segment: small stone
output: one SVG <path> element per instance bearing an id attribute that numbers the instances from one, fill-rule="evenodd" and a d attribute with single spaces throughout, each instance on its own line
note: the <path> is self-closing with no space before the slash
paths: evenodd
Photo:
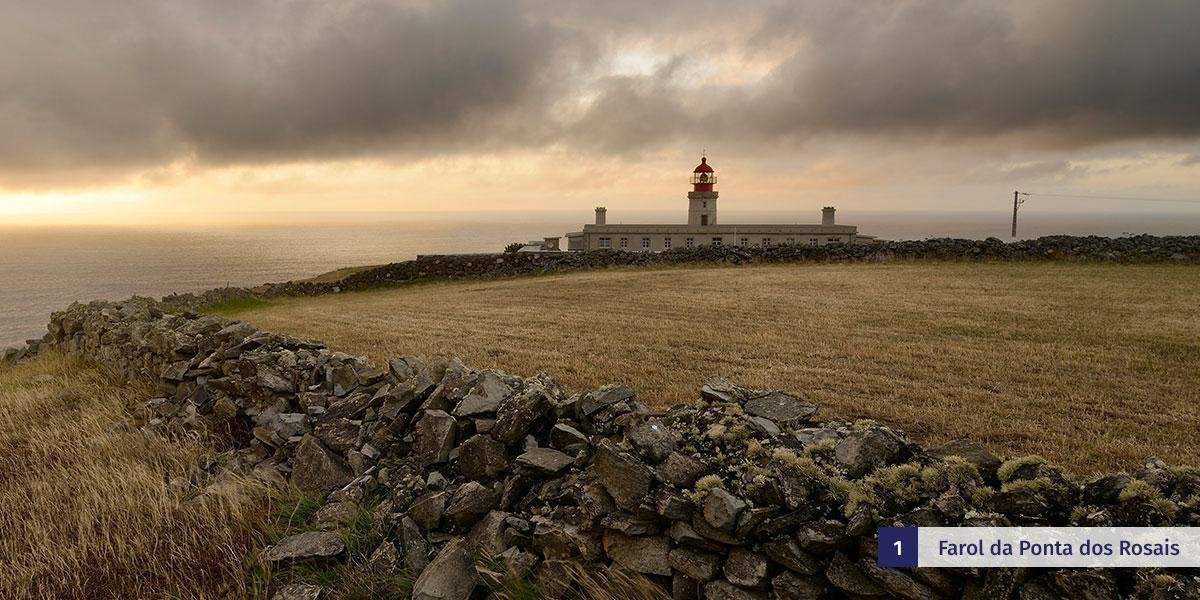
<path id="1" fill-rule="evenodd" d="M 959 457 L 976 466 L 979 473 L 984 480 L 993 483 L 997 481 L 996 474 L 1002 463 L 1001 459 L 994 454 L 985 446 L 966 438 L 959 438 L 927 451 L 929 455 L 937 458 L 944 459 L 953 456 Z"/>
<path id="2" fill-rule="evenodd" d="M 314 435 L 324 443 L 326 447 L 336 452 L 344 453 L 357 448 L 361 423 L 343 418 L 327 419 L 321 421 L 314 430 Z"/>
<path id="3" fill-rule="evenodd" d="M 465 477 L 471 480 L 480 481 L 495 479 L 507 471 L 508 461 L 504 444 L 487 435 L 475 435 L 462 444 L 459 448 L 459 467 Z"/>
<path id="4" fill-rule="evenodd" d="M 818 409 L 817 405 L 812 403 L 779 391 L 774 391 L 765 395 L 750 399 L 744 404 L 744 409 L 747 414 L 765 418 L 777 424 L 787 425 L 794 425 L 809 420 Z"/>
<path id="5" fill-rule="evenodd" d="M 352 518 L 356 511 L 355 507 L 349 503 L 343 502 L 331 502 L 320 509 L 315 513 L 314 518 L 320 528 L 325 529 L 334 529 L 347 522 Z"/>
<path id="6" fill-rule="evenodd" d="M 734 548 L 727 557 L 724 568 L 725 579 L 741 587 L 756 589 L 765 588 L 768 574 L 768 561 L 764 555 L 741 548 Z"/>
<path id="7" fill-rule="evenodd" d="M 298 583 L 285 586 L 281 588 L 272 596 L 272 600 L 318 600 L 322 594 L 323 590 L 320 586 L 311 584 Z"/>
<path id="8" fill-rule="evenodd" d="M 298 560 L 326 558 L 336 556 L 345 551 L 345 544 L 337 533 L 329 532 L 310 531 L 284 538 L 267 550 L 264 556 L 271 562 L 293 561 Z"/>
<path id="9" fill-rule="evenodd" d="M 678 547 L 670 550 L 668 558 L 671 567 L 677 571 L 693 579 L 705 582 L 713 580 L 719 575 L 722 564 L 722 557 L 717 554 L 686 547 Z"/>
<path id="10" fill-rule="evenodd" d="M 635 510 L 645 499 L 653 482 L 653 475 L 650 468 L 634 457 L 620 450 L 606 439 L 598 446 L 592 468 L 601 483 L 619 506 L 628 510 Z"/>
<path id="11" fill-rule="evenodd" d="M 806 551 L 821 554 L 826 554 L 847 545 L 850 541 L 845 532 L 845 526 L 836 520 L 829 520 L 805 523 L 796 529 L 795 537 L 800 547 Z"/>
<path id="12" fill-rule="evenodd" d="M 615 562 L 638 573 L 666 576 L 671 575 L 671 566 L 668 559 L 669 551 L 668 537 L 662 536 L 628 536 L 608 529 L 604 534 L 603 541 L 604 552 Z"/>
<path id="13" fill-rule="evenodd" d="M 497 494 L 490 488 L 473 481 L 463 484 L 456 490 L 445 510 L 444 516 L 460 527 L 466 526 L 473 523 L 496 507 L 498 500 Z"/>
<path id="14" fill-rule="evenodd" d="M 354 474 L 348 465 L 338 456 L 325 447 L 315 436 L 305 435 L 297 447 L 291 479 L 291 483 L 303 492 L 316 495 L 321 494 L 340 488 L 353 479 Z"/>
<path id="15" fill-rule="evenodd" d="M 675 448 L 675 440 L 671 431 L 657 419 L 651 418 L 637 423 L 625 430 L 626 439 L 648 459 L 654 463 L 658 463 L 665 459 Z"/>
<path id="16" fill-rule="evenodd" d="M 554 403 L 554 393 L 557 389 L 551 381 L 541 381 L 536 378 L 528 380 L 527 388 L 520 393 L 509 396 L 502 401 L 496 411 L 496 422 L 489 434 L 506 445 L 513 444 L 523 439 L 537 423 L 553 411 Z"/>
<path id="17" fill-rule="evenodd" d="M 632 389 L 623 385 L 609 385 L 595 391 L 585 393 L 578 404 L 583 416 L 588 417 L 611 405 L 624 401 L 633 399 L 635 395 Z"/>
<path id="18" fill-rule="evenodd" d="M 762 592 L 741 588 L 725 580 L 718 580 L 706 584 L 704 588 L 704 596 L 705 600 L 768 600 L 768 595 Z"/>
<path id="19" fill-rule="evenodd" d="M 887 592 L 863 573 L 860 569 L 843 554 L 839 552 L 834 557 L 826 571 L 826 577 L 834 586 L 852 596 L 875 597 L 887 597 Z"/>
<path id="20" fill-rule="evenodd" d="M 821 572 L 821 565 L 817 559 L 800 548 L 797 541 L 785 539 L 772 541 L 763 545 L 763 550 L 770 559 L 778 563 L 788 570 L 804 575 L 815 575 Z"/>
<path id="21" fill-rule="evenodd" d="M 877 468 L 897 463 L 904 457 L 905 446 L 903 440 L 895 433 L 889 429 L 880 426 L 853 432 L 836 445 L 834 455 L 836 461 L 845 469 L 848 476 L 852 478 L 859 478 L 873 471 Z"/>
<path id="22" fill-rule="evenodd" d="M 456 427 L 456 419 L 442 410 L 431 410 L 425 412 L 423 417 L 417 422 L 416 431 L 416 443 L 413 451 L 418 455 L 425 466 L 447 462 L 449 458 L 450 451 L 454 446 Z"/>
<path id="23" fill-rule="evenodd" d="M 503 399 L 513 392 L 511 388 L 500 379 L 494 371 L 484 371 L 479 374 L 478 379 L 467 394 L 452 411 L 453 416 L 462 417 L 477 416 L 495 412 Z"/>
<path id="24" fill-rule="evenodd" d="M 397 572 L 400 566 L 401 558 L 400 554 L 393 543 L 389 541 L 383 541 L 376 549 L 369 558 L 367 563 L 368 569 L 374 573 L 383 574 L 391 574 Z"/>
<path id="25" fill-rule="evenodd" d="M 427 532 L 437 529 L 440 524 L 449 495 L 444 492 L 430 492 L 416 499 L 409 508 L 406 514 L 421 531 Z"/>
<path id="26" fill-rule="evenodd" d="M 587 436 L 569 425 L 558 423 L 551 429 L 550 436 L 550 445 L 554 448 L 561 451 L 576 444 L 588 444 L 589 440 Z"/>
<path id="27" fill-rule="evenodd" d="M 557 450 L 549 448 L 535 448 L 520 455 L 516 460 L 516 464 L 544 475 L 553 476 L 561 472 L 573 463 L 573 458 Z"/>
<path id="28" fill-rule="evenodd" d="M 881 568 L 873 558 L 863 557 L 858 562 L 859 568 L 869 577 L 893 596 L 909 600 L 935 600 L 940 596 L 928 586 L 918 581 L 902 570 Z"/>
<path id="29" fill-rule="evenodd" d="M 443 547 L 436 557 L 421 573 L 413 585 L 411 600 L 469 600 L 476 586 L 478 575 L 474 559 L 469 552 L 464 538 L 454 538 Z"/>
<path id="30" fill-rule="evenodd" d="M 785 571 L 775 577 L 771 582 L 772 591 L 775 598 L 779 600 L 825 600 L 832 598 L 832 594 L 822 577 L 806 576 L 789 571 Z"/>
<path id="31" fill-rule="evenodd" d="M 727 533 L 734 531 L 738 517 L 746 506 L 745 502 L 721 488 L 714 488 L 708 492 L 703 505 L 703 515 L 706 522 L 715 528 Z"/>
<path id="32" fill-rule="evenodd" d="M 676 452 L 671 452 L 664 461 L 655 467 L 656 472 L 662 480 L 679 488 L 690 489 L 694 485 L 695 481 L 705 474 L 706 468 L 705 464 L 701 461 L 692 457 Z"/>

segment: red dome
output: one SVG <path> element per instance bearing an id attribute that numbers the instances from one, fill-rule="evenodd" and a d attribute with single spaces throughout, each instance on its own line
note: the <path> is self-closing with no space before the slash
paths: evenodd
<path id="1" fill-rule="evenodd" d="M 694 169 L 694 173 L 701 173 L 706 172 L 710 173 L 714 171 L 712 167 L 708 165 L 706 161 L 706 157 L 702 157 L 701 164 Z"/>

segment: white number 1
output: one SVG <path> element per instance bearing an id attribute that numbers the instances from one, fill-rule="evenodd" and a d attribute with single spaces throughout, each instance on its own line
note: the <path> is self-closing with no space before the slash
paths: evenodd
<path id="1" fill-rule="evenodd" d="M 902 555 L 902 540 L 898 540 L 894 542 L 894 545 L 896 549 L 896 555 L 898 556 Z"/>

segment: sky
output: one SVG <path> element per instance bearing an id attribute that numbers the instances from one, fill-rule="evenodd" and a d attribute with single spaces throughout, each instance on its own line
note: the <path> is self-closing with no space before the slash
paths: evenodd
<path id="1" fill-rule="evenodd" d="M 717 171 L 723 206 L 808 214 L 826 203 L 853 210 L 1004 210 L 1014 190 L 1176 201 L 1034 198 L 1042 205 L 1068 211 L 1200 211 L 1200 3 L 1193 0 L 987 0 L 641 1 L 507 0 L 391 1 L 371 0 L 0 0 L 0 222 L 159 222 L 201 220 L 229 212 L 388 211 L 578 211 L 585 221 L 596 204 L 619 210 L 682 207 L 690 172 L 704 152 Z"/>

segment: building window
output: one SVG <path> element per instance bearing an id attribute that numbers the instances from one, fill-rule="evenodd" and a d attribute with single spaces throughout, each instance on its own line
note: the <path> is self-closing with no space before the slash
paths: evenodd
<path id="1" fill-rule="evenodd" d="M 712 238 L 712 245 L 715 246 L 722 246 L 722 237 L 716 237 Z"/>
<path id="2" fill-rule="evenodd" d="M 818 238 L 810 238 L 810 246 L 816 246 L 820 243 L 819 242 Z"/>
<path id="3" fill-rule="evenodd" d="M 745 247 L 749 245 L 749 242 L 747 237 L 742 237 L 739 244 L 740 246 Z"/>
<path id="4" fill-rule="evenodd" d="M 685 240 L 685 244 L 686 248 L 693 248 L 694 244 L 694 238 L 692 237 L 687 237 Z"/>
<path id="5" fill-rule="evenodd" d="M 761 245 L 761 246 L 765 248 L 771 246 L 771 238 L 762 238 Z"/>
<path id="6" fill-rule="evenodd" d="M 623 237 L 619 239 L 619 247 L 622 249 L 626 249 L 628 246 L 628 238 L 624 237 Z"/>
<path id="7" fill-rule="evenodd" d="M 839 238 L 835 237 L 832 237 L 827 239 L 827 242 L 834 242 L 834 243 L 839 241 Z"/>
<path id="8" fill-rule="evenodd" d="M 646 237 L 644 237 L 643 239 L 642 237 L 641 247 L 644 249 L 649 249 L 650 247 L 650 238 Z"/>
<path id="9" fill-rule="evenodd" d="M 707 208 L 707 203 L 708 202 L 704 201 L 702 203 L 702 208 Z"/>
<path id="10" fill-rule="evenodd" d="M 795 239 L 796 238 L 790 237 L 786 239 L 786 244 L 789 245 L 794 245 L 795 243 Z"/>
<path id="11" fill-rule="evenodd" d="M 672 245 L 672 240 L 669 236 L 664 239 L 664 243 L 663 245 L 664 249 L 671 249 Z"/>
<path id="12" fill-rule="evenodd" d="M 611 248 L 611 238 L 607 237 L 600 237 L 598 241 L 599 241 L 599 248 Z"/>

